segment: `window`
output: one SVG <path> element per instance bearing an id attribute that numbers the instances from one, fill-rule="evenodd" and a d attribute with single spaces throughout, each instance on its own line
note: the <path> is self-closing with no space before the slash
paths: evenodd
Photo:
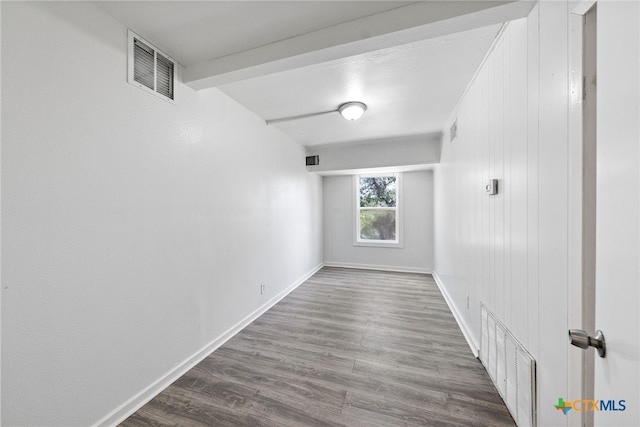
<path id="1" fill-rule="evenodd" d="M 131 31 L 129 29 L 129 50 L 128 73 L 128 82 L 134 85 L 170 101 L 174 100 L 175 62 L 168 56 L 158 50 L 152 45 Z"/>
<path id="2" fill-rule="evenodd" d="M 400 218 L 399 214 L 400 174 L 388 174 L 386 175 L 362 175 L 356 176 L 356 238 L 354 243 L 357 245 L 376 246 L 400 245 Z"/>

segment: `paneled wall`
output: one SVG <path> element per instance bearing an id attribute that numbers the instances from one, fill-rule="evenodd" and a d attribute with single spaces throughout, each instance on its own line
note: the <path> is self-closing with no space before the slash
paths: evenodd
<path id="1" fill-rule="evenodd" d="M 451 122 L 457 118 L 459 136 L 450 143 L 448 133 L 444 137 L 441 163 L 435 171 L 436 241 L 435 271 L 473 345 L 478 346 L 480 339 L 480 305 L 484 305 L 497 316 L 533 356 L 538 364 L 538 412 L 540 425 L 563 425 L 567 420 L 553 408 L 553 400 L 567 394 L 567 376 L 568 220 L 568 71 L 568 4 L 564 2 L 539 2 L 528 18 L 510 22 L 495 44 L 460 103 Z M 498 179 L 500 192 L 492 196 L 485 194 L 484 185 L 490 179 Z"/>

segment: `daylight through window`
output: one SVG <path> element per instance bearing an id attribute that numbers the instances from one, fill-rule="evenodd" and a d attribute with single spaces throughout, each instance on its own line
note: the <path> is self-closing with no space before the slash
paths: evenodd
<path id="1" fill-rule="evenodd" d="M 378 175 L 366 176 L 362 175 L 358 177 L 357 182 L 358 197 L 357 206 L 357 242 L 398 243 L 398 178 L 396 174 L 382 176 Z"/>

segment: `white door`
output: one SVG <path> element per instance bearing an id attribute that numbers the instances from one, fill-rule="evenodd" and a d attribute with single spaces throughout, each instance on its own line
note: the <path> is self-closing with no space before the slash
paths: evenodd
<path id="1" fill-rule="evenodd" d="M 608 1 L 604 0 L 597 3 L 597 191 L 596 214 L 596 283 L 595 326 L 604 333 L 606 345 L 606 357 L 595 357 L 594 398 L 600 401 L 599 410 L 593 411 L 595 426 L 640 426 L 640 185 L 640 1 Z"/>

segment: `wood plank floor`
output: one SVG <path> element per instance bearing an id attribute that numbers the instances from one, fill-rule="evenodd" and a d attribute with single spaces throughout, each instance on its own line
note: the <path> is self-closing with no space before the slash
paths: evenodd
<path id="1" fill-rule="evenodd" d="M 325 267 L 276 305 L 122 423 L 126 427 L 149 426 L 409 426 L 443 425 L 511 426 L 515 425 L 504 404 L 479 361 L 474 358 L 431 275 L 345 269 Z"/>

